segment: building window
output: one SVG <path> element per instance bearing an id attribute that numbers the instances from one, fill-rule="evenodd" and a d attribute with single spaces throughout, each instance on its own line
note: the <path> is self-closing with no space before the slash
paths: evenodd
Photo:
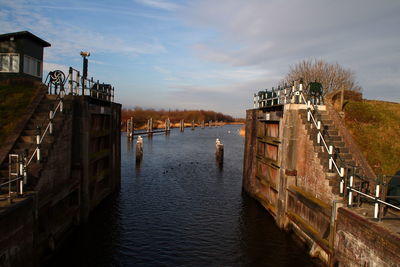
<path id="1" fill-rule="evenodd" d="M 26 73 L 33 76 L 40 77 L 42 76 L 42 62 L 39 60 L 35 58 L 25 55 L 24 56 L 24 73 Z"/>
<path id="2" fill-rule="evenodd" d="M 0 53 L 0 72 L 9 72 L 18 73 L 19 71 L 19 64 L 20 62 L 19 57 L 20 59 L 19 54 L 4 53 Z"/>

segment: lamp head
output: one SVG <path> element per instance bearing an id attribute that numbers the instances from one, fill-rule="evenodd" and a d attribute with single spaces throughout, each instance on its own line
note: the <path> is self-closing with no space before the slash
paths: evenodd
<path id="1" fill-rule="evenodd" d="M 82 57 L 89 57 L 90 56 L 90 52 L 86 51 L 81 51 L 80 54 Z"/>

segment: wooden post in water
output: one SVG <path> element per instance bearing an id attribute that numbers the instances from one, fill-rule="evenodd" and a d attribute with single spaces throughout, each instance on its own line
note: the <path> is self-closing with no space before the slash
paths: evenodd
<path id="1" fill-rule="evenodd" d="M 201 123 L 201 128 L 204 129 L 205 127 L 205 121 L 203 119 Z"/>
<path id="2" fill-rule="evenodd" d="M 180 122 L 180 131 L 183 132 L 184 132 L 184 122 L 183 118 Z"/>
<path id="3" fill-rule="evenodd" d="M 143 140 L 141 136 L 138 136 L 138 139 L 136 145 L 136 162 L 139 163 L 141 162 L 143 155 Z"/>
<path id="4" fill-rule="evenodd" d="M 224 151 L 224 147 L 223 145 L 217 137 L 215 145 L 216 147 L 216 160 L 220 167 L 222 167 L 223 161 Z"/>
<path id="5" fill-rule="evenodd" d="M 168 117 L 165 122 L 165 133 L 166 135 L 169 134 L 170 130 L 170 120 Z"/>
<path id="6" fill-rule="evenodd" d="M 133 117 L 129 117 L 131 118 L 127 120 L 127 124 L 126 126 L 127 130 L 127 134 L 128 140 L 131 140 L 133 137 L 134 132 Z"/>
<path id="7" fill-rule="evenodd" d="M 148 136 L 151 136 L 153 131 L 153 122 L 151 117 L 148 121 L 147 130 Z"/>
<path id="8" fill-rule="evenodd" d="M 191 130 L 194 130 L 195 128 L 195 122 L 193 119 L 191 125 Z"/>
<path id="9" fill-rule="evenodd" d="M 210 120 L 209 122 L 209 126 L 211 129 L 212 125 L 212 120 Z"/>

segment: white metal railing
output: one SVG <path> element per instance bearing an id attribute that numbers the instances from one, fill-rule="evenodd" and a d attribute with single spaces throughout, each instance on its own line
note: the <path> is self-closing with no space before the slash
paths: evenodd
<path id="1" fill-rule="evenodd" d="M 28 167 L 36 155 L 37 162 L 41 160 L 41 152 L 40 147 L 43 141 L 43 140 L 49 131 L 49 134 L 53 134 L 53 120 L 58 110 L 60 110 L 60 112 L 63 112 L 63 99 L 61 98 L 54 111 L 50 110 L 49 118 L 49 122 L 46 126 L 45 130 L 42 135 L 39 128 L 37 129 L 36 138 L 36 148 L 33 152 L 25 166 Z"/>
<path id="2" fill-rule="evenodd" d="M 320 145 L 322 141 L 322 144 L 328 154 L 328 169 L 336 171 L 340 178 L 340 194 L 343 194 L 344 190 L 344 169 L 343 167 L 339 167 L 334 157 L 335 156 L 334 152 L 333 145 L 328 145 L 321 131 L 321 121 L 315 119 L 315 117 L 311 111 L 311 106 L 315 112 L 315 107 L 311 103 L 311 101 L 307 101 L 306 100 L 303 94 L 301 93 L 302 98 L 307 104 L 307 121 L 311 122 L 316 128 L 317 130 L 317 143 Z"/>
<path id="3" fill-rule="evenodd" d="M 357 188 L 354 184 L 355 177 L 352 175 L 350 175 L 348 185 L 345 187 L 348 191 L 348 207 L 353 207 L 353 193 L 356 193 L 364 197 L 373 201 L 374 203 L 374 219 L 379 220 L 383 217 L 383 208 L 379 205 L 383 205 L 394 209 L 400 211 L 400 207 L 392 204 L 382 199 L 400 199 L 400 195 L 394 196 L 389 195 L 385 195 L 389 188 L 389 183 L 380 183 L 379 178 L 375 185 L 375 192 L 369 193 L 364 192 Z M 395 178 L 400 179 L 400 176 L 389 176 L 389 178 Z M 367 181 L 360 176 L 358 179 L 361 181 Z"/>
<path id="4" fill-rule="evenodd" d="M 14 193 L 18 195 L 23 195 L 23 187 L 25 180 L 22 174 L 24 173 L 25 169 L 21 164 L 22 163 L 20 157 L 20 155 L 16 154 L 9 154 L 9 177 L 8 181 L 0 184 L 0 188 L 4 186 L 8 185 L 8 200 L 11 202 Z M 15 191 L 12 191 L 12 185 L 15 181 Z"/>
<path id="5" fill-rule="evenodd" d="M 386 194 L 381 194 L 382 187 L 378 182 L 375 187 L 375 194 L 372 195 L 361 191 L 353 187 L 354 180 L 354 176 L 345 175 L 345 168 L 353 167 L 355 166 L 348 166 L 344 161 L 340 159 L 340 155 L 334 150 L 334 146 L 329 144 L 321 131 L 322 125 L 321 121 L 314 116 L 313 112 L 318 114 L 318 108 L 308 100 L 307 100 L 303 92 L 303 86 L 301 80 L 298 84 L 294 82 L 291 87 L 286 86 L 282 88 L 278 87 L 278 90 L 269 90 L 261 91 L 254 95 L 254 108 L 261 108 L 281 104 L 306 104 L 307 108 L 307 121 L 314 125 L 317 131 L 317 143 L 324 147 L 326 152 L 328 153 L 328 169 L 335 172 L 340 178 L 339 190 L 341 195 L 346 197 L 345 188 L 348 192 L 348 205 L 351 206 L 353 201 L 353 193 L 356 193 L 374 201 L 374 219 L 380 219 L 382 215 L 380 211 L 380 204 L 399 210 L 400 210 L 400 207 L 394 205 L 383 200 Z M 374 179 L 363 178 L 362 180 L 368 182 Z M 392 198 L 400 198 L 400 196 L 392 196 Z M 339 166 L 336 158 L 341 161 Z M 348 185 L 346 185 L 346 180 L 348 180 Z"/>
<path id="6" fill-rule="evenodd" d="M 23 192 L 23 185 L 27 183 L 27 168 L 35 158 L 40 162 L 42 157 L 41 152 L 41 145 L 48 134 L 53 134 L 53 121 L 55 116 L 58 111 L 63 112 L 63 99 L 66 94 L 73 95 L 84 95 L 110 102 L 114 102 L 114 87 L 109 84 L 100 83 L 97 79 L 95 82 L 93 78 L 89 79 L 81 76 L 79 71 L 71 67 L 70 66 L 67 78 L 62 71 L 57 70 L 49 73 L 46 79 L 45 83 L 48 83 L 48 94 L 58 95 L 59 101 L 55 109 L 49 111 L 49 121 L 44 129 L 43 133 L 41 134 L 40 127 L 37 128 L 34 145 L 37 145 L 30 156 L 24 155 L 10 154 L 10 160 L 16 156 L 17 156 L 17 161 L 20 162 L 20 167 L 18 172 L 12 172 L 10 167 L 9 170 L 9 181 L 0 184 L 0 188 L 7 185 L 9 186 L 9 195 L 11 198 L 11 184 L 16 181 L 20 181 L 20 192 Z M 12 180 L 11 177 L 18 177 Z"/>
<path id="7" fill-rule="evenodd" d="M 28 167 L 36 156 L 36 158 L 39 163 L 41 160 L 41 145 L 48 134 L 53 134 L 53 128 L 54 124 L 53 122 L 54 118 L 58 111 L 63 113 L 63 99 L 61 96 L 55 109 L 49 111 L 49 120 L 42 135 L 40 132 L 40 126 L 38 126 L 35 138 L 35 143 L 36 147 L 28 158 L 27 152 L 22 153 L 22 155 L 16 154 L 9 154 L 9 181 L 0 184 L 0 188 L 8 184 L 8 191 L 9 201 L 12 197 L 12 183 L 16 181 L 16 191 L 18 194 L 18 185 L 19 187 L 19 195 L 23 195 L 24 187 L 27 183 Z M 18 164 L 16 168 L 13 168 L 13 164 L 15 161 Z M 17 177 L 13 179 L 12 177 Z"/>
<path id="8" fill-rule="evenodd" d="M 270 92 L 267 88 L 265 91 L 260 91 L 256 94 L 254 94 L 254 108 L 261 108 L 269 106 L 277 105 L 292 104 L 301 104 L 301 93 L 303 90 L 303 83 L 294 82 L 292 86 L 285 85 L 282 87 L 280 86 L 276 89 L 272 88 Z"/>
<path id="9" fill-rule="evenodd" d="M 115 101 L 114 100 L 114 87 L 109 84 L 100 83 L 98 79 L 96 82 L 93 78 L 89 79 L 85 77 L 81 76 L 80 72 L 70 66 L 68 74 L 66 78 L 64 73 L 58 70 L 50 73 L 46 79 L 46 83 L 48 80 L 48 93 L 61 95 L 62 94 L 74 95 L 91 96 L 91 97 L 111 102 Z"/>

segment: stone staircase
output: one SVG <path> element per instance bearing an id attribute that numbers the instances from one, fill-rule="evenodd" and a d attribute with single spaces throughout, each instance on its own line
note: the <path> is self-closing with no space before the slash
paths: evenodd
<path id="1" fill-rule="evenodd" d="M 345 144 L 337 129 L 330 118 L 327 111 L 319 110 L 317 114 L 314 115 L 315 119 L 321 121 L 321 129 L 325 140 L 328 146 L 333 145 L 334 157 L 339 168 L 342 167 L 344 168 L 357 165 Z M 317 143 L 317 135 L 318 131 L 313 123 L 307 121 L 307 111 L 305 110 L 300 113 L 301 119 L 305 126 L 310 140 L 314 143 L 314 150 L 322 166 L 329 184 L 332 189 L 332 193 L 336 195 L 340 194 L 340 178 L 334 167 L 329 171 L 329 156 L 327 151 L 321 140 L 320 144 Z"/>
<path id="2" fill-rule="evenodd" d="M 42 136 L 49 121 L 49 112 L 51 107 L 54 110 L 59 102 L 56 95 L 46 95 L 41 101 L 26 124 L 21 134 L 16 141 L 8 154 L 16 154 L 20 155 L 26 152 L 28 160 L 34 152 L 36 148 L 36 141 L 37 127 L 40 126 L 40 132 Z M 46 162 L 53 144 L 57 135 L 65 115 L 58 110 L 53 120 L 53 135 L 47 133 L 42 142 L 40 147 L 41 151 L 41 161 L 37 163 L 36 155 L 28 167 L 28 183 L 25 190 L 33 189 L 37 183 L 41 172 Z M 7 182 L 9 179 L 9 159 L 7 156 L 4 161 L 0 165 L 0 183 Z M 0 191 L 3 190 L 3 194 L 8 189 L 8 186 L 4 186 Z"/>

